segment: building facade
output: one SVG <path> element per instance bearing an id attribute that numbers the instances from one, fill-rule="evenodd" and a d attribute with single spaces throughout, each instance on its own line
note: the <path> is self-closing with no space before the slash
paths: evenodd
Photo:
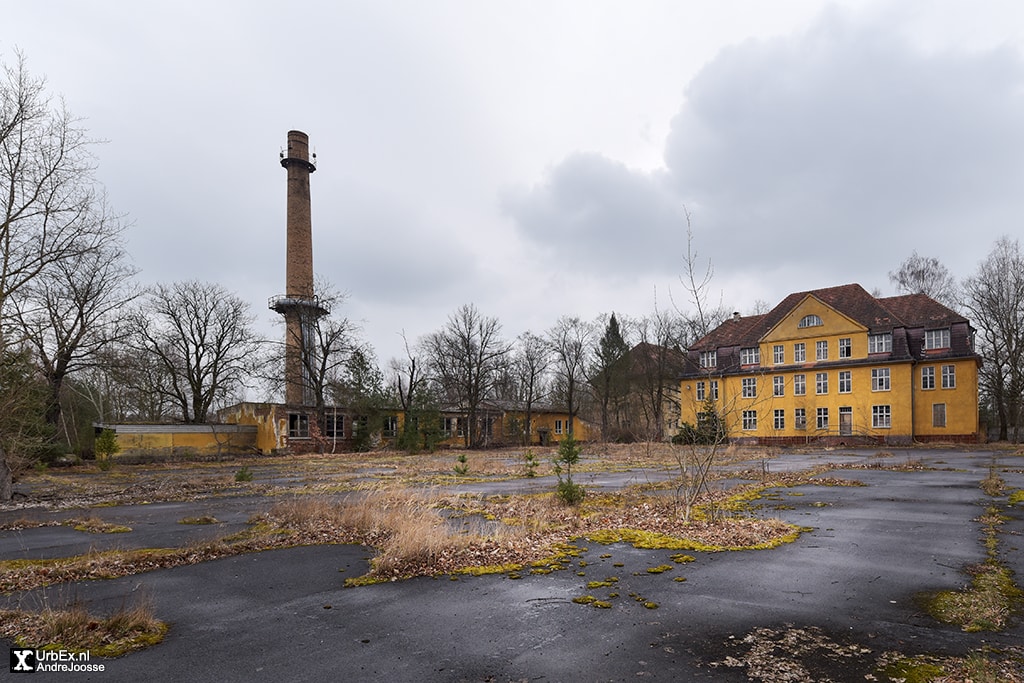
<path id="1" fill-rule="evenodd" d="M 689 351 L 680 383 L 680 423 L 698 427 L 714 420 L 731 440 L 767 444 L 798 444 L 812 442 L 902 444 L 925 441 L 976 442 L 980 437 L 978 411 L 978 370 L 982 361 L 974 349 L 973 331 L 968 320 L 923 294 L 876 298 L 855 284 L 791 294 L 766 314 L 732 318 L 695 343 Z"/>

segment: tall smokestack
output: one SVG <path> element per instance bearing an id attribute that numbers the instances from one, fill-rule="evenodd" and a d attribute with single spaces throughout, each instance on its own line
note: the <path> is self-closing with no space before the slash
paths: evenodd
<path id="1" fill-rule="evenodd" d="M 286 294 L 271 298 L 270 308 L 283 315 L 286 323 L 285 372 L 285 401 L 288 405 L 299 406 L 310 405 L 313 401 L 308 374 L 304 358 L 312 358 L 314 340 L 311 331 L 316 319 L 328 312 L 315 297 L 314 285 L 311 219 L 310 176 L 315 170 L 315 153 L 310 160 L 308 137 L 303 131 L 288 131 L 288 148 L 280 154 L 280 163 L 287 171 L 287 213 Z"/>

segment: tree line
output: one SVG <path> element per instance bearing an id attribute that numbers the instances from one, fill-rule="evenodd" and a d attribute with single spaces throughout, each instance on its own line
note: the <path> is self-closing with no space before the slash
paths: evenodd
<path id="1" fill-rule="evenodd" d="M 216 419 L 217 410 L 256 391 L 269 398 L 281 395 L 285 341 L 260 339 L 249 303 L 218 284 L 188 280 L 142 288 L 122 242 L 129 221 L 110 207 L 95 174 L 94 140 L 62 103 L 47 94 L 45 79 L 31 75 L 21 54 L 0 74 L 0 500 L 10 498 L 12 470 L 38 459 L 90 449 L 94 421 L 174 421 L 199 424 Z M 681 284 L 691 297 L 687 311 L 676 305 L 633 318 L 611 312 L 589 321 L 565 314 L 548 330 L 505 337 L 499 319 L 485 315 L 470 303 L 458 307 L 438 329 L 406 343 L 403 357 L 392 359 L 383 370 L 355 324 L 337 313 L 345 301 L 329 282 L 317 281 L 317 295 L 331 314 L 314 316 L 302 325 L 314 339 L 303 355 L 304 373 L 322 426 L 330 406 L 341 406 L 370 422 L 398 408 L 408 417 L 401 441 L 407 448 L 428 447 L 437 437 L 440 410 L 455 407 L 467 416 L 464 435 L 467 445 L 483 444 L 488 437 L 485 406 L 497 402 L 513 406 L 525 415 L 519 434 L 529 434 L 536 411 L 549 406 L 598 424 L 601 439 L 661 439 L 670 418 L 663 413 L 684 348 L 725 319 L 727 307 L 707 305 L 712 269 L 700 274 L 689 231 Z M 984 415 L 999 427 L 999 438 L 1017 437 L 1024 393 L 1024 260 L 1018 240 L 1003 237 L 971 276 L 958 282 L 939 261 L 914 254 L 889 276 L 900 292 L 923 292 L 962 312 L 977 329 L 976 348 L 985 361 L 980 378 Z M 359 438 L 374 431 L 368 423 Z"/>

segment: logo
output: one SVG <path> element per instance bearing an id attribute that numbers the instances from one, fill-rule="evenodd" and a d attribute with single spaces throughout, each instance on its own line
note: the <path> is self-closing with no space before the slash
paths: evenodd
<path id="1" fill-rule="evenodd" d="M 10 648 L 10 672 L 14 673 L 25 672 L 34 672 L 36 669 L 36 658 L 35 651 L 31 649 L 20 649 Z"/>

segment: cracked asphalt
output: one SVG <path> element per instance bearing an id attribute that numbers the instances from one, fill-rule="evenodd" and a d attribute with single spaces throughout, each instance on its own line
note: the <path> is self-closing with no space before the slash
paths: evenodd
<path id="1" fill-rule="evenodd" d="M 692 552 L 694 562 L 674 564 L 671 552 L 578 541 L 586 549 L 567 570 L 541 575 L 425 578 L 347 589 L 343 580 L 366 572 L 371 551 L 357 546 L 319 546 L 261 552 L 112 580 L 83 582 L 5 597 L 6 604 L 32 608 L 79 599 L 96 612 L 112 611 L 134 597 L 145 596 L 171 628 L 163 644 L 106 663 L 104 673 L 38 674 L 31 680 L 163 681 L 620 681 L 642 679 L 682 681 L 747 681 L 746 669 L 722 665 L 746 635 L 761 627 L 814 629 L 836 643 L 871 651 L 862 657 L 834 658 L 820 652 L 802 662 L 814 680 L 864 681 L 882 651 L 959 655 L 984 646 L 999 648 L 1024 645 L 1024 628 L 1018 623 L 1003 633 L 964 633 L 956 626 L 939 624 L 921 611 L 915 599 L 920 592 L 962 588 L 969 580 L 963 569 L 986 558 L 978 516 L 994 502 L 1007 518 L 999 536 L 999 560 L 1024 577 L 1024 505 L 986 496 L 978 485 L 994 465 L 1010 491 L 1024 489 L 1024 457 L 985 451 L 924 450 L 895 452 L 892 461 L 919 460 L 931 469 L 921 471 L 837 470 L 831 475 L 862 481 L 865 487 L 800 486 L 767 491 L 759 513 L 809 528 L 797 541 L 772 550 L 710 553 Z M 240 530 L 251 515 L 272 504 L 267 498 L 247 497 L 89 509 L 88 514 L 133 527 L 128 534 L 83 534 L 65 526 L 0 532 L 0 558 L 68 557 L 92 548 L 176 546 L 195 538 Z M 840 459 L 836 453 L 784 454 L 769 463 L 772 469 L 795 469 Z M 636 471 L 596 476 L 586 485 L 615 487 L 651 474 Z M 0 511 L 0 521 L 39 515 L 51 518 L 82 516 L 82 512 Z M 222 525 L 195 528 L 177 523 L 185 516 L 214 515 Z M 539 486 L 537 480 L 473 486 L 505 491 Z M 612 604 L 607 610 L 576 604 L 571 599 L 588 594 Z M 842 455 L 843 463 L 868 460 L 876 452 Z M 613 586 L 588 590 L 586 583 L 617 577 Z M 673 569 L 653 575 L 646 570 L 666 563 Z"/>

